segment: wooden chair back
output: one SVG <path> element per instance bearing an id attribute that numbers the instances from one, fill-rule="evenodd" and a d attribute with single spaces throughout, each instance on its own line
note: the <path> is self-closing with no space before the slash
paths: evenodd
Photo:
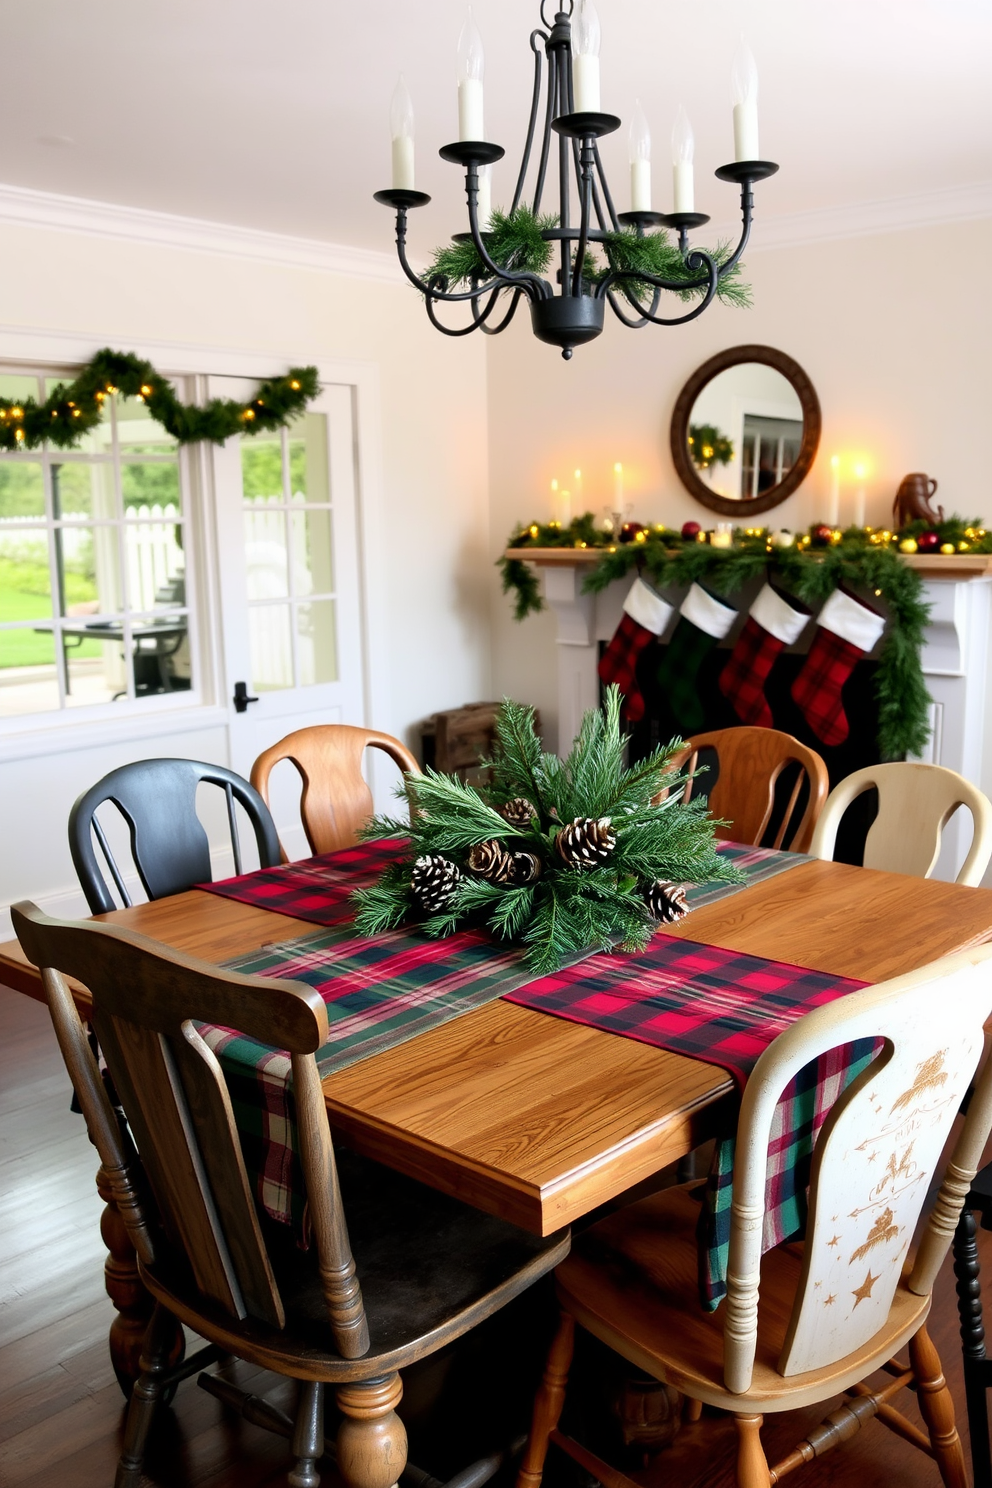
<path id="1" fill-rule="evenodd" d="M 314 1054 L 327 1036 L 326 1010 L 319 993 L 305 985 L 223 971 L 115 926 L 54 920 L 26 901 L 12 908 L 14 928 L 26 956 L 41 969 L 56 1033 L 92 1137 L 140 1261 L 153 1266 L 164 1244 L 183 1255 L 203 1296 L 233 1318 L 253 1317 L 277 1329 L 286 1325 L 283 1306 L 258 1219 L 221 1065 L 196 1030 L 199 1021 L 230 1027 L 290 1055 L 301 1159 L 318 1262 L 334 1343 L 345 1358 L 361 1357 L 369 1347 L 368 1330 L 341 1204 L 330 1132 Z M 64 976 L 83 982 L 92 995 L 94 1029 L 137 1147 L 138 1161 L 124 1140 Z"/>
<path id="2" fill-rule="evenodd" d="M 694 736 L 673 759 L 673 767 L 695 771 L 700 750 L 714 749 L 719 765 L 719 776 L 708 792 L 710 815 L 728 821 L 730 826 L 717 828 L 717 836 L 753 846 L 761 844 L 775 809 L 777 781 L 790 764 L 799 768 L 771 846 L 801 852 L 808 850 L 818 818 L 829 792 L 828 770 L 820 756 L 789 734 L 776 730 L 743 725 Z M 796 821 L 797 809 L 804 780 L 808 782 L 808 802 Z M 693 787 L 691 779 L 686 787 L 684 799 L 689 800 Z"/>
<path id="3" fill-rule="evenodd" d="M 733 1182 L 724 1339 L 725 1382 L 737 1394 L 750 1386 L 755 1351 L 767 1160 L 776 1103 L 791 1079 L 815 1057 L 857 1039 L 884 1039 L 882 1051 L 837 1102 L 823 1126 L 814 1149 L 803 1265 L 778 1370 L 786 1377 L 829 1366 L 867 1343 L 886 1323 L 908 1250 L 946 1139 L 983 1054 L 983 1026 L 992 1011 L 992 946 L 983 946 L 936 961 L 907 975 L 858 991 L 812 1011 L 781 1034 L 759 1059 L 746 1085 L 739 1122 Z M 992 1125 L 992 1060 L 985 1065 L 936 1202 L 908 1286 L 926 1297 L 948 1248 L 966 1194 Z"/>
<path id="4" fill-rule="evenodd" d="M 362 758 L 367 747 L 381 749 L 405 773 L 420 774 L 419 765 L 403 744 L 393 736 L 352 725 L 317 725 L 292 732 L 257 757 L 251 772 L 251 783 L 268 806 L 271 769 L 281 760 L 290 760 L 303 780 L 300 810 L 306 837 L 313 853 L 326 853 L 356 844 L 359 830 L 373 813 L 373 798 L 362 772 Z"/>
<path id="5" fill-rule="evenodd" d="M 197 788 L 205 782 L 224 791 L 236 874 L 243 871 L 235 802 L 245 810 L 254 833 L 261 867 L 275 866 L 281 858 L 276 830 L 267 806 L 252 786 L 239 775 L 223 767 L 188 759 L 155 758 L 131 763 L 110 772 L 77 799 L 70 814 L 68 827 L 71 856 L 91 913 L 109 912 L 117 907 L 96 855 L 95 838 L 125 908 L 131 904 L 124 878 L 96 812 L 103 803 L 111 802 L 124 818 L 129 828 L 132 857 L 148 899 L 167 897 L 212 878 L 209 840 L 196 812 Z"/>
<path id="6" fill-rule="evenodd" d="M 830 794 L 816 827 L 810 850 L 816 857 L 832 860 L 838 829 L 845 811 L 856 797 L 874 786 L 878 792 L 878 813 L 866 837 L 863 862 L 865 867 L 929 878 L 938 858 L 943 828 L 960 805 L 969 809 L 973 820 L 973 842 L 955 881 L 959 884 L 979 886 L 992 855 L 992 802 L 963 776 L 943 766 L 912 762 L 893 762 L 864 768 L 843 779 Z"/>

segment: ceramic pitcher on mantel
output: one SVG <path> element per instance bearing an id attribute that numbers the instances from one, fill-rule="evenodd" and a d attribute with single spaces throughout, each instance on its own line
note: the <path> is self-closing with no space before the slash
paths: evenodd
<path id="1" fill-rule="evenodd" d="M 937 480 L 922 473 L 913 473 L 904 477 L 898 489 L 893 506 L 893 519 L 896 530 L 915 520 L 923 520 L 931 524 L 943 521 L 944 512 L 942 507 L 934 508 L 930 503 L 938 485 Z"/>

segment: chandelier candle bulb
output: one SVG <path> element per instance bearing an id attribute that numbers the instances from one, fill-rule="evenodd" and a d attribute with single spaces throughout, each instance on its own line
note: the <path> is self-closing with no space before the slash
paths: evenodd
<path id="1" fill-rule="evenodd" d="M 694 180 L 693 176 L 694 136 L 685 108 L 680 105 L 672 131 L 672 148 L 674 199 L 674 212 L 679 213 L 694 213 Z"/>
<path id="2" fill-rule="evenodd" d="M 414 112 L 411 98 L 404 78 L 401 73 L 392 96 L 390 111 L 390 122 L 392 142 L 392 189 L 415 190 L 414 143 Z"/>
<path id="3" fill-rule="evenodd" d="M 483 104 L 484 49 L 481 36 L 470 9 L 459 38 L 458 49 L 458 108 L 460 141 L 479 142 L 485 140 Z"/>
<path id="4" fill-rule="evenodd" d="M 759 157 L 757 98 L 758 94 L 758 74 L 754 58 L 742 35 L 733 63 L 732 76 L 733 114 L 735 146 L 735 160 L 740 161 L 757 161 Z"/>
<path id="5" fill-rule="evenodd" d="M 601 29 L 598 14 L 591 0 L 578 0 L 572 23 L 573 107 L 575 112 L 599 112 L 601 108 L 600 93 L 600 60 Z"/>
<path id="6" fill-rule="evenodd" d="M 631 186 L 631 211 L 651 211 L 651 136 L 647 120 L 639 100 L 636 100 L 629 132 L 629 151 Z"/>

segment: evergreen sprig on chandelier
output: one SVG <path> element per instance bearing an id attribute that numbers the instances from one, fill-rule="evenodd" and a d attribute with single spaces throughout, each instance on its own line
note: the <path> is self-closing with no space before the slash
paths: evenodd
<path id="1" fill-rule="evenodd" d="M 492 211 L 491 168 L 505 153 L 501 146 L 485 141 L 483 118 L 483 55 L 481 39 L 470 15 L 459 43 L 459 140 L 440 149 L 440 157 L 464 168 L 469 228 L 436 252 L 423 279 L 410 266 L 406 244 L 409 211 L 427 204 L 431 197 L 415 189 L 412 101 L 401 77 L 391 104 L 393 187 L 374 194 L 377 201 L 395 210 L 397 251 L 403 271 L 422 295 L 431 324 L 446 335 L 497 334 L 509 325 L 522 299 L 529 301 L 533 332 L 539 339 L 559 347 L 564 358 L 603 331 L 606 303 L 625 326 L 680 325 L 701 315 L 716 298 L 743 307 L 750 303 L 749 288 L 742 282 L 740 260 L 750 234 L 754 183 L 776 173 L 778 165 L 758 158 L 757 75 L 751 54 L 742 42 L 733 69 L 735 160 L 715 171 L 718 178 L 740 186 L 742 227 L 738 245 L 721 244 L 710 250 L 689 246 L 689 234 L 710 220 L 693 209 L 693 132 L 681 107 L 673 132 L 674 212 L 652 211 L 650 139 L 646 118 L 637 103 L 630 129 L 631 211 L 617 213 L 597 141 L 620 127 L 621 118 L 601 111 L 599 77 L 600 24 L 591 0 L 569 0 L 550 22 L 541 0 L 541 23 L 529 36 L 534 59 L 533 95 L 525 145 L 511 206 L 505 211 Z M 467 305 L 469 323 L 453 327 L 440 320 L 439 305 Z M 541 211 L 550 172 L 557 173 L 557 211 Z M 665 293 L 692 307 L 669 317 L 658 313 Z M 536 144 L 536 175 L 530 204 L 523 199 Z M 573 221 L 573 194 L 578 194 L 578 221 Z M 557 259 L 557 272 L 544 278 Z"/>

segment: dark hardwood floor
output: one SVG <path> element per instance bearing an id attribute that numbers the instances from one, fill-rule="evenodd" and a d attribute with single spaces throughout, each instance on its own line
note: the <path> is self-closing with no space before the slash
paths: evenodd
<path id="1" fill-rule="evenodd" d="M 109 1363 L 106 1340 L 113 1309 L 103 1290 L 103 1250 L 98 1228 L 101 1205 L 92 1180 L 97 1164 L 81 1119 L 69 1111 L 69 1086 L 44 1006 L 0 988 L 0 1484 L 7 1488 L 110 1488 L 119 1446 L 125 1404 Z M 256 1488 L 284 1483 L 290 1459 L 286 1442 L 244 1422 L 189 1381 L 181 1386 L 173 1409 L 161 1412 L 148 1457 L 148 1482 L 159 1488 Z M 441 1475 L 431 1455 L 433 1438 L 456 1418 L 470 1441 L 473 1419 L 465 1389 L 507 1399 L 511 1421 L 528 1397 L 550 1314 L 547 1293 L 531 1294 L 513 1326 L 519 1344 L 521 1317 L 534 1318 L 531 1366 L 526 1367 L 498 1329 L 470 1348 L 473 1356 L 466 1368 L 452 1368 L 449 1358 L 407 1382 L 407 1407 L 417 1436 L 418 1398 L 434 1400 L 433 1426 L 421 1428 L 417 1459 Z M 796 1476 L 807 1488 L 932 1488 L 940 1479 L 933 1462 L 875 1422 L 846 1446 Z M 729 1420 L 708 1413 L 635 1476 L 649 1488 L 732 1488 L 733 1428 Z M 950 1266 L 946 1266 L 937 1290 L 931 1328 L 954 1392 L 961 1432 L 968 1448 Z M 825 1409 L 770 1420 L 765 1433 L 770 1453 L 788 1451 Z M 588 1349 L 575 1400 L 603 1397 L 599 1371 L 616 1374 L 617 1362 Z M 292 1388 L 235 1364 L 232 1377 L 290 1408 Z M 549 1488 L 579 1481 L 560 1460 L 549 1465 Z M 983 1259 L 992 1276 L 992 1236 L 982 1234 Z M 442 1417 L 437 1421 L 438 1380 L 447 1371 Z M 910 1414 L 919 1419 L 910 1396 L 904 1396 Z M 335 1477 L 329 1468 L 323 1480 L 331 1488 Z"/>

